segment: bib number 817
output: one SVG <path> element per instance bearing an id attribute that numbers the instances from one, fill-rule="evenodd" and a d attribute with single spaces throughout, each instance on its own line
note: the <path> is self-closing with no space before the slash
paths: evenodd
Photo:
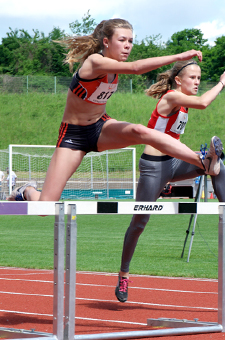
<path id="1" fill-rule="evenodd" d="M 101 99 L 105 100 L 103 99 L 107 99 L 107 100 L 111 97 L 114 92 L 101 92 L 97 97 L 97 99 L 101 100 Z"/>

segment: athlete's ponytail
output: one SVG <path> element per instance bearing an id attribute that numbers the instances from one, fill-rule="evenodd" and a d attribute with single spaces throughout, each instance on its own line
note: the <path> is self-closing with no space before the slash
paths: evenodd
<path id="1" fill-rule="evenodd" d="M 169 70 L 165 72 L 158 75 L 157 77 L 157 81 L 155 84 L 151 85 L 149 89 L 145 90 L 146 95 L 159 99 L 160 98 L 169 90 L 172 88 L 171 71 L 172 70 Z"/>
<path id="2" fill-rule="evenodd" d="M 179 61 L 174 64 L 173 68 L 162 73 L 157 76 L 157 82 L 154 84 L 150 86 L 151 87 L 144 92 L 149 96 L 159 99 L 160 98 L 169 90 L 176 87 L 175 77 L 179 75 L 180 76 L 181 76 L 184 69 L 188 66 L 193 64 L 198 65 L 196 61 L 192 59 L 191 60 Z"/>

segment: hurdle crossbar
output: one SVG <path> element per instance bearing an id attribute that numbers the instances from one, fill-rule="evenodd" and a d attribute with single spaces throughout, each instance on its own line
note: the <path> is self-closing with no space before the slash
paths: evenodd
<path id="1" fill-rule="evenodd" d="M 68 205 L 76 205 L 76 214 L 79 215 L 112 214 L 164 214 L 168 215 L 177 214 L 199 214 L 219 215 L 219 206 L 225 206 L 225 203 L 209 202 L 194 202 L 190 203 L 170 202 L 119 202 L 109 202 L 87 201 L 64 201 L 64 210 L 65 214 L 68 214 Z M 0 202 L 0 215 L 43 215 L 41 216 L 50 215 L 55 215 L 55 206 L 56 202 L 32 202 L 28 201 L 24 202 L 4 202 Z"/>
<path id="2" fill-rule="evenodd" d="M 217 203 L 191 203 L 167 202 L 159 204 L 155 202 L 106 202 L 72 201 L 63 203 L 55 202 L 4 202 L 0 203 L 0 215 L 55 215 L 54 250 L 54 281 L 53 322 L 53 334 L 48 334 L 44 335 L 39 333 L 26 331 L 26 336 L 20 335 L 18 339 L 25 338 L 32 338 L 43 340 L 43 338 L 49 339 L 53 338 L 57 340 L 92 340 L 115 339 L 132 339 L 162 336 L 225 332 L 225 273 L 224 269 L 225 263 L 225 204 Z M 76 243 L 77 215 L 82 214 L 197 214 L 219 214 L 219 230 L 218 272 L 218 323 L 213 323 L 171 319 L 147 319 L 147 326 L 169 327 L 165 329 L 138 331 L 93 334 L 75 335 L 75 297 L 76 275 Z M 68 214 L 67 223 L 66 262 L 66 279 L 65 300 L 63 304 L 64 297 L 63 293 L 64 277 L 64 238 L 64 215 Z M 17 339 L 18 332 L 14 336 L 10 335 L 10 339 Z M 0 329 L 0 333 L 5 329 Z M 65 307 L 65 317 L 64 314 L 64 305 Z"/>

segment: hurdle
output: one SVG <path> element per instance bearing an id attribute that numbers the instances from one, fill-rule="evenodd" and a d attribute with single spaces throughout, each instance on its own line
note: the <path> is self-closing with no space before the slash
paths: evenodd
<path id="1" fill-rule="evenodd" d="M 183 258 L 185 248 L 186 244 L 189 235 L 191 224 L 194 217 L 194 219 L 193 226 L 191 234 L 191 239 L 188 253 L 187 262 L 189 262 L 192 246 L 195 232 L 195 228 L 197 220 L 197 214 L 192 214 L 190 218 L 188 228 L 186 231 L 186 237 L 185 237 L 183 249 L 181 254 L 181 258 Z M 196 193 L 195 202 L 200 202 L 200 200 L 202 192 L 202 187 L 203 179 L 204 177 L 204 192 L 207 193 L 207 175 L 201 175 L 199 183 L 198 188 Z M 203 201 L 206 202 L 208 201 L 207 196 L 206 194 Z"/>
<path id="2" fill-rule="evenodd" d="M 121 339 L 131 339 L 194 334 L 225 332 L 225 273 L 224 269 L 225 263 L 225 204 L 217 203 L 200 203 L 196 202 L 190 203 L 168 202 L 158 204 L 158 202 L 113 202 L 79 201 L 68 201 L 63 203 L 55 202 L 0 202 L 0 215 L 37 215 L 35 216 L 55 215 L 54 234 L 54 274 L 53 307 L 53 334 L 43 333 L 31 331 L 0 328 L 0 337 L 14 339 L 20 339 L 24 338 L 28 339 L 53 340 L 86 340 Z M 218 234 L 218 322 L 201 322 L 196 319 L 192 320 L 167 319 L 163 318 L 155 319 L 147 319 L 146 326 L 157 327 L 161 329 L 154 329 L 138 331 L 75 335 L 75 306 L 76 266 L 77 215 L 100 214 L 147 214 L 200 214 L 219 215 Z M 64 243 L 65 225 L 64 216 L 67 215 L 66 236 L 66 266 L 64 271 Z M 64 273 L 66 269 L 65 296 L 64 295 Z"/>

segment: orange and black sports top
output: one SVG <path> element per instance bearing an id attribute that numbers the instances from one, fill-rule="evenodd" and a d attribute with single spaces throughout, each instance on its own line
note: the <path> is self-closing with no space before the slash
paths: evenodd
<path id="1" fill-rule="evenodd" d="M 167 116 L 161 115 L 159 114 L 158 109 L 158 104 L 163 97 L 163 95 L 160 100 L 159 100 L 155 109 L 152 113 L 147 126 L 149 128 L 155 129 L 164 133 L 168 134 L 174 138 L 176 139 L 180 139 L 180 134 L 183 134 L 185 129 L 186 124 L 188 120 L 188 108 L 180 107 L 180 109 L 173 113 Z M 173 92 L 173 90 L 170 90 L 166 92 L 168 93 L 169 92 Z"/>
<path id="2" fill-rule="evenodd" d="M 105 76 L 101 78 L 96 78 L 91 80 L 83 79 L 79 77 L 78 70 L 74 75 L 72 79 L 72 81 L 70 85 L 70 90 L 77 96 L 85 101 L 99 105 L 105 105 L 107 101 L 111 96 L 115 91 L 116 93 L 118 82 L 118 76 L 116 73 L 113 80 L 110 84 L 108 81 L 108 75 Z"/>

